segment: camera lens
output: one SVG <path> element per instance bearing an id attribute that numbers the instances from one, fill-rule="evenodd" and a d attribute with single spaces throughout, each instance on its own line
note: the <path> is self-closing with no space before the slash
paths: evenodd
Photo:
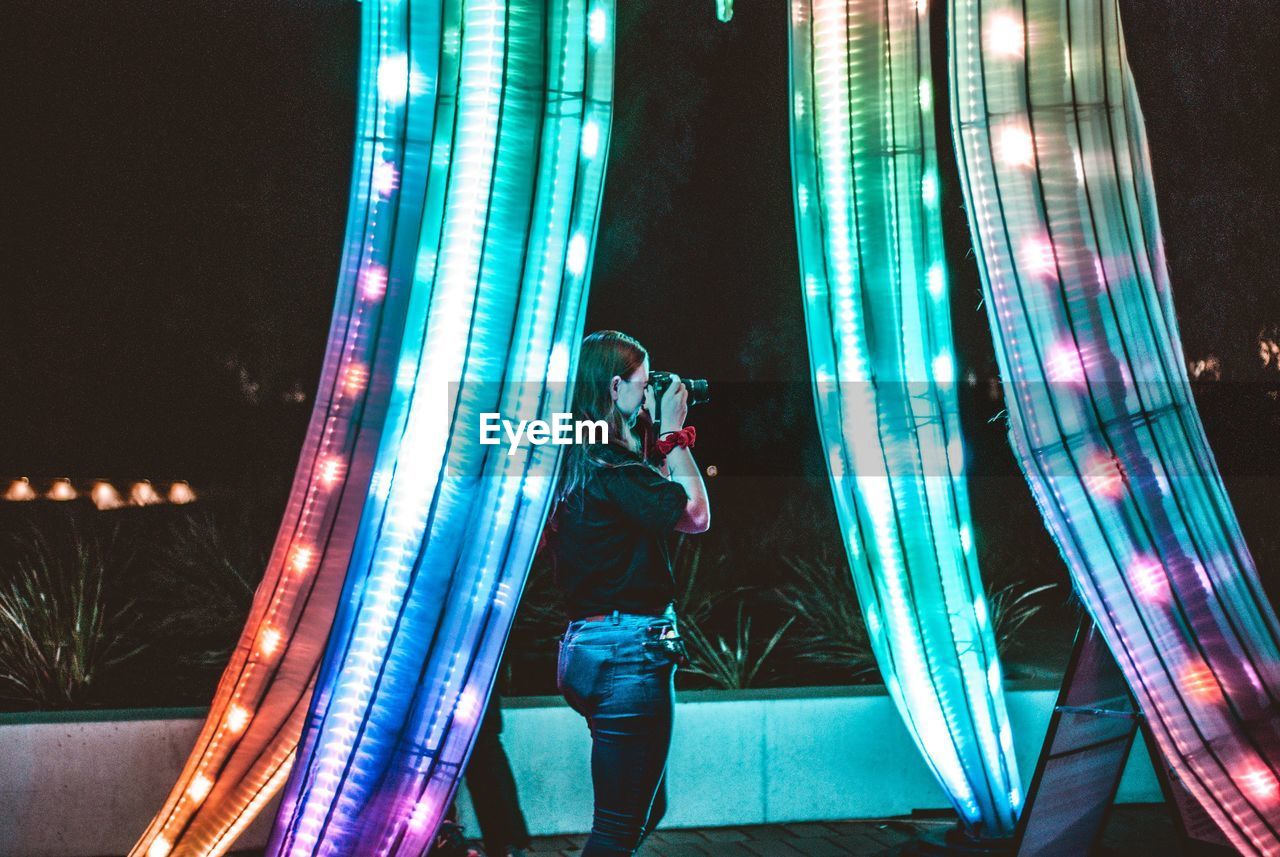
<path id="1" fill-rule="evenodd" d="M 702 404 L 710 401 L 709 388 L 709 382 L 704 379 L 695 379 L 683 378 L 682 382 L 688 390 L 688 405 Z M 653 388 L 655 397 L 660 399 L 672 382 L 672 374 L 664 371 L 650 371 L 649 382 Z"/>

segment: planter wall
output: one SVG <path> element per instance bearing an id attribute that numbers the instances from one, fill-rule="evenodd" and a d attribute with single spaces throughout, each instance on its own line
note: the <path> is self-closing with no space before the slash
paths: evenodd
<path id="1" fill-rule="evenodd" d="M 679 693 L 676 729 L 668 771 L 670 808 L 663 827 L 698 827 L 900 815 L 916 809 L 942 809 L 949 805 L 921 760 L 881 686 L 861 688 L 815 688 L 729 692 L 707 691 Z M 126 853 L 172 786 L 204 719 L 201 709 L 56 715 L 0 715 L 0 850 L 7 857 L 102 857 Z M 525 814 L 534 835 L 582 832 L 590 826 L 589 739 L 584 721 L 555 696 L 506 700 L 503 741 L 513 765 Z M 1029 781 L 1058 689 L 1009 686 L 1008 700 L 1023 779 Z M 1125 774 L 1119 798 L 1123 802 L 1158 802 L 1162 796 L 1143 747 L 1137 746 Z M 273 804 L 240 840 L 239 848 L 261 848 L 266 840 Z M 470 834 L 477 831 L 465 796 L 460 807 Z"/>

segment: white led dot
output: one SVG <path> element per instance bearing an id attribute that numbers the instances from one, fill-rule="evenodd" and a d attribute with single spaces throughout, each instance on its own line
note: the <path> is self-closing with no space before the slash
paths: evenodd
<path id="1" fill-rule="evenodd" d="M 590 40 L 593 45 L 600 45 L 605 41 L 608 31 L 608 22 L 606 13 L 602 8 L 598 7 L 590 12 L 588 22 L 588 35 Z"/>
<path id="2" fill-rule="evenodd" d="M 931 295 L 935 298 L 942 298 L 945 288 L 945 280 L 941 264 L 936 263 L 930 267 L 928 274 L 928 289 Z"/>
<path id="3" fill-rule="evenodd" d="M 1033 139 L 1028 129 L 1017 124 L 1009 124 L 997 131 L 996 148 L 997 157 L 1004 165 L 1012 167 L 1031 167 L 1035 160 L 1035 148 Z"/>
<path id="4" fill-rule="evenodd" d="M 207 776 L 200 774 L 193 778 L 187 790 L 188 796 L 194 801 L 202 801 L 209 793 L 212 787 L 213 783 Z"/>
<path id="5" fill-rule="evenodd" d="M 1023 25 L 1021 17 L 1011 12 L 1002 10 L 990 14 L 987 19 L 985 29 L 986 50 L 998 57 L 1011 58 L 1022 57 L 1025 51 Z"/>
<path id="6" fill-rule="evenodd" d="M 232 705 L 228 710 L 226 721 L 226 726 L 228 730 L 234 733 L 242 730 L 247 724 L 249 717 L 249 712 L 244 708 L 238 705 Z"/>
<path id="7" fill-rule="evenodd" d="M 954 364 L 950 354 L 944 352 L 935 356 L 932 362 L 932 373 L 935 381 L 940 384 L 951 384 L 954 380 Z"/>
<path id="8" fill-rule="evenodd" d="M 932 206 L 936 204 L 938 200 L 938 187 L 936 178 L 931 172 L 922 177 L 921 188 L 922 197 L 925 203 Z"/>
<path id="9" fill-rule="evenodd" d="M 379 96 L 385 101 L 395 104 L 403 103 L 406 98 L 409 82 L 409 72 L 408 59 L 405 54 L 398 54 L 384 58 L 379 64 L 377 75 Z"/>
<path id="10" fill-rule="evenodd" d="M 584 157 L 590 159 L 595 157 L 598 152 L 600 136 L 599 126 L 595 121 L 589 119 L 584 124 L 582 129 L 581 144 L 581 152 Z"/>
<path id="11" fill-rule="evenodd" d="M 585 237 L 580 233 L 573 236 L 569 243 L 566 262 L 569 270 L 574 276 L 581 276 L 585 269 L 587 254 L 587 243 Z"/>
<path id="12" fill-rule="evenodd" d="M 416 361 L 406 359 L 401 362 L 397 368 L 396 381 L 396 386 L 398 390 L 407 393 L 412 391 L 416 382 L 418 365 Z"/>
<path id="13" fill-rule="evenodd" d="M 999 695 L 1003 689 L 1002 678 L 999 663 L 998 661 L 993 661 L 990 666 L 988 672 L 988 684 L 990 689 L 993 694 Z"/>
<path id="14" fill-rule="evenodd" d="M 277 649 L 281 641 L 281 633 L 277 630 L 273 628 L 268 628 L 262 634 L 260 640 L 260 651 L 265 656 L 271 656 Z"/>
<path id="15" fill-rule="evenodd" d="M 569 361 L 568 347 L 562 342 L 553 347 L 548 363 L 548 381 L 554 383 L 567 381 Z"/>

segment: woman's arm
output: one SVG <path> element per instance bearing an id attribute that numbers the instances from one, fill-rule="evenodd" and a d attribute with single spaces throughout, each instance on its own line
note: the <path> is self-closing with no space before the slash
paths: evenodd
<path id="1" fill-rule="evenodd" d="M 666 465 L 673 480 L 682 485 L 688 498 L 684 513 L 677 523 L 675 530 L 686 533 L 705 533 L 710 527 L 709 501 L 704 481 L 691 452 L 688 448 L 676 446 L 666 455 Z M 671 384 L 664 393 L 662 402 L 660 435 L 683 428 L 687 412 L 688 389 L 678 377 L 674 377 Z"/>
<path id="2" fill-rule="evenodd" d="M 684 447 L 674 447 L 667 456 L 666 460 L 673 480 L 682 485 L 688 497 L 684 513 L 674 528 L 681 533 L 705 533 L 710 527 L 710 508 L 704 481 L 690 450 Z"/>

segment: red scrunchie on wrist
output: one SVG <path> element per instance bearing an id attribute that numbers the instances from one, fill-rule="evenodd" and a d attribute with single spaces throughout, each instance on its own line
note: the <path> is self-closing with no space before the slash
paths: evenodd
<path id="1" fill-rule="evenodd" d="M 670 432 L 657 440 L 656 445 L 658 452 L 664 456 L 668 455 L 675 447 L 694 448 L 696 433 L 694 426 L 686 426 L 678 431 Z"/>

